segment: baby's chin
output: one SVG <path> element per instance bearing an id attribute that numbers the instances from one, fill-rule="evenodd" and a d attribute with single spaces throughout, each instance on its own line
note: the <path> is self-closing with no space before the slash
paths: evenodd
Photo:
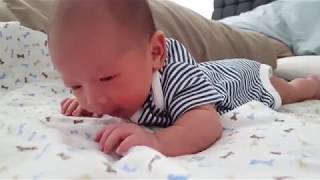
<path id="1" fill-rule="evenodd" d="M 130 117 L 130 113 L 126 112 L 124 109 L 120 108 L 117 109 L 112 112 L 108 114 L 111 116 L 112 116 L 124 119 L 129 119 Z"/>

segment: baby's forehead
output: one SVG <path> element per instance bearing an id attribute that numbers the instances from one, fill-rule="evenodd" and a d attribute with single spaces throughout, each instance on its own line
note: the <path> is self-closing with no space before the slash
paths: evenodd
<path id="1" fill-rule="evenodd" d="M 89 24 L 87 23 L 93 22 L 97 25 L 101 23 L 108 24 L 109 26 L 113 26 L 116 24 L 113 22 L 119 22 L 120 24 L 119 18 L 116 17 L 119 15 L 115 15 L 112 9 L 114 9 L 118 6 L 113 7 L 115 3 L 121 1 L 109 0 L 58 0 L 54 9 L 50 17 L 49 30 L 52 27 L 66 28 L 67 30 L 71 26 L 75 24 L 79 26 Z M 121 14 L 127 14 L 127 12 L 121 12 Z"/>
<path id="2" fill-rule="evenodd" d="M 94 65 L 95 64 L 102 66 L 107 65 L 112 66 L 116 64 L 117 60 L 122 59 L 123 56 L 126 56 L 129 51 L 134 51 L 135 46 L 134 41 L 109 38 L 104 36 L 99 37 L 99 35 L 94 36 L 97 39 L 90 39 L 90 37 L 85 38 L 79 35 L 79 34 L 73 34 L 74 37 L 71 37 L 64 40 L 62 44 L 55 43 L 52 51 L 53 55 L 53 59 L 58 58 L 59 61 L 62 61 L 63 64 L 71 63 L 71 67 L 72 65 L 81 63 L 81 65 L 85 65 L 90 64 Z"/>
<path id="3" fill-rule="evenodd" d="M 77 42 L 85 46 L 92 42 L 97 43 L 99 42 L 111 47 L 120 45 L 122 49 L 129 45 L 129 44 L 143 38 L 142 36 L 138 36 L 130 30 L 130 28 L 124 25 L 121 25 L 113 20 L 109 18 L 105 18 L 102 20 L 103 18 L 96 17 L 92 17 L 92 19 L 85 22 L 74 22 L 73 24 L 69 24 L 67 27 L 65 23 L 59 23 L 52 25 L 52 29 L 49 35 L 49 39 L 55 41 L 59 41 L 59 43 L 64 43 L 68 41 L 75 45 Z"/>
<path id="4" fill-rule="evenodd" d="M 154 29 L 148 26 L 153 26 L 152 17 L 148 9 L 147 2 L 144 0 L 127 0 L 125 1 L 119 0 L 59 0 L 54 11 L 52 16 L 50 16 L 49 31 L 49 37 L 51 31 L 56 32 L 60 29 L 62 34 L 66 31 L 73 29 L 75 29 L 71 27 L 75 26 L 81 30 L 83 28 L 99 28 L 99 25 L 105 25 L 111 29 L 117 29 L 112 35 L 120 37 L 122 32 L 127 31 L 126 33 L 130 33 L 136 36 L 140 35 L 144 38 L 149 37 L 149 33 L 150 29 Z M 98 34 L 93 34 L 93 36 L 99 37 L 103 35 L 103 33 Z"/>

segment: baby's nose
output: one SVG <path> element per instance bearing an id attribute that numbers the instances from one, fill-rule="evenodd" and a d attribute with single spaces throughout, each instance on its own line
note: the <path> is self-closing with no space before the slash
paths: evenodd
<path id="1" fill-rule="evenodd" d="M 103 96 L 97 97 L 99 96 L 95 97 L 90 96 L 90 97 L 87 98 L 87 104 L 90 110 L 95 113 L 100 114 L 105 114 L 105 109 L 107 108 L 108 104 L 108 100 L 104 97 Z"/>
<path id="2" fill-rule="evenodd" d="M 101 104 L 107 104 L 108 102 L 108 98 L 101 93 L 97 92 L 99 91 L 94 91 L 90 90 L 92 91 L 87 91 L 86 96 L 87 104 L 91 106 L 93 106 Z"/>
<path id="3" fill-rule="evenodd" d="M 88 105 L 93 106 L 105 104 L 109 103 L 108 102 L 107 98 L 103 96 L 92 95 L 87 97 L 87 101 Z"/>

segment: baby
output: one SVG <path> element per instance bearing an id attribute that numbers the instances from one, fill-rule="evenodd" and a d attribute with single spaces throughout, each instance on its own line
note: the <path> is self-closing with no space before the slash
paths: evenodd
<path id="1" fill-rule="evenodd" d="M 275 109 L 284 104 L 292 103 L 309 99 L 320 99 L 320 79 L 317 75 L 298 79 L 288 82 L 273 75 L 269 66 L 253 61 L 241 59 L 214 61 L 198 64 L 182 44 L 176 40 L 166 38 L 162 32 L 156 30 L 148 4 L 145 0 L 60 0 L 52 16 L 49 31 L 49 46 L 53 63 L 62 76 L 65 86 L 70 88 L 76 98 L 68 98 L 61 103 L 62 113 L 68 116 L 99 116 L 106 114 L 130 121 L 106 126 L 101 132 L 97 134 L 96 140 L 100 145 L 101 151 L 108 153 L 116 152 L 120 155 L 126 153 L 129 148 L 139 145 L 149 146 L 168 156 L 174 156 L 195 153 L 207 148 L 215 142 L 222 134 L 222 127 L 219 120 L 219 115 L 250 101 L 255 100 Z M 157 131 L 151 132 L 146 130 L 139 125 L 165 127 Z"/>

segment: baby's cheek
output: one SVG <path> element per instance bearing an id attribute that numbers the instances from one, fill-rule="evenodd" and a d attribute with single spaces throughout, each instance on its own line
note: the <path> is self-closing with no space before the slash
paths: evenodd
<path id="1" fill-rule="evenodd" d="M 113 105 L 126 111 L 130 111 L 131 110 L 133 105 L 135 102 L 131 96 L 127 93 L 120 94 L 116 95 L 118 96 L 113 96 L 111 101 L 112 101 Z"/>

